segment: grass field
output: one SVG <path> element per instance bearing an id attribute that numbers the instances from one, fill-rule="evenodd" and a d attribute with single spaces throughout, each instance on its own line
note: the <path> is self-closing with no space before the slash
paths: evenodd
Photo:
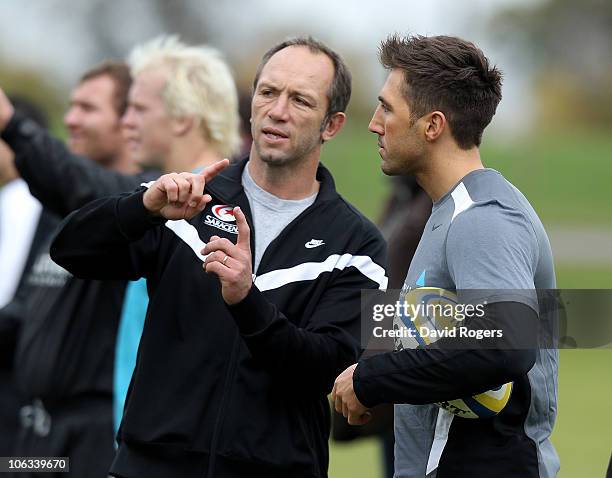
<path id="1" fill-rule="evenodd" d="M 609 134 L 549 133 L 536 139 L 519 141 L 503 145 L 491 141 L 483 144 L 482 155 L 485 165 L 499 170 L 527 196 L 545 224 L 561 224 L 578 228 L 594 226 L 612 228 L 612 197 L 609 184 L 612 179 L 612 139 Z M 603 478 L 612 450 L 612 416 L 608 411 L 612 389 L 612 350 L 563 350 L 560 354 L 558 417 L 552 440 L 559 453 L 562 465 L 560 478 Z M 363 121 L 359 130 L 349 129 L 324 148 L 324 162 L 333 171 L 339 192 L 375 221 L 387 192 L 387 180 L 380 171 L 375 136 L 367 132 Z M 379 442 L 371 439 L 347 444 L 331 444 L 330 478 L 381 477 Z M 559 288 L 612 288 L 612 266 L 605 264 L 581 267 L 557 261 L 556 268 Z"/>
<path id="2" fill-rule="evenodd" d="M 545 224 L 602 225 L 612 227 L 612 196 L 610 192 L 610 181 L 612 177 L 612 139 L 607 131 L 600 134 L 578 134 L 550 133 L 537 139 L 516 141 L 511 144 L 501 144 L 490 141 L 483 144 L 481 156 L 486 166 L 497 169 L 527 196 Z M 352 127 L 324 147 L 323 161 L 333 173 L 340 191 L 369 217 L 376 217 L 387 190 L 387 180 L 380 171 L 376 142 L 376 136 L 366 130 Z"/>

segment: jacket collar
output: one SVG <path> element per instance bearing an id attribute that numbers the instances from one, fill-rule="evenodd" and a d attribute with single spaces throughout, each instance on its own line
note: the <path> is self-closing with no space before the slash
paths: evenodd
<path id="1" fill-rule="evenodd" d="M 212 193 L 230 202 L 235 203 L 238 196 L 243 194 L 243 187 L 241 181 L 243 171 L 250 158 L 246 158 L 233 162 L 217 176 L 207 184 L 206 188 Z M 335 183 L 331 174 L 320 162 L 316 174 L 317 179 L 320 183 L 319 192 L 314 204 L 331 200 L 338 198 L 338 194 L 335 188 Z"/>

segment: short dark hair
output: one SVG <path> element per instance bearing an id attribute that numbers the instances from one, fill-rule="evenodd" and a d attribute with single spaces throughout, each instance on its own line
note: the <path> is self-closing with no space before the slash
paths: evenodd
<path id="1" fill-rule="evenodd" d="M 253 84 L 253 90 L 256 89 L 262 70 L 273 55 L 282 50 L 288 47 L 295 46 L 303 46 L 308 48 L 311 52 L 324 54 L 332 61 L 334 68 L 334 76 L 327 95 L 328 99 L 328 107 L 323 124 L 324 126 L 332 115 L 337 112 L 345 112 L 351 96 L 352 82 L 352 77 L 348 67 L 343 60 L 340 55 L 320 41 L 309 36 L 307 37 L 297 37 L 288 39 L 270 48 L 263 56 L 257 68 Z"/>
<path id="2" fill-rule="evenodd" d="M 119 117 L 126 112 L 128 101 L 128 95 L 132 80 L 130 70 L 127 64 L 123 62 L 111 60 L 106 60 L 87 71 L 80 78 L 79 83 L 105 76 L 109 76 L 115 85 L 113 99 L 113 105 Z"/>
<path id="3" fill-rule="evenodd" d="M 445 114 L 453 137 L 462 149 L 468 149 L 481 143 L 483 131 L 490 122 L 501 99 L 502 74 L 495 66 L 491 66 L 481 50 L 472 43 L 456 37 L 446 36 L 436 36 L 428 37 L 419 35 L 403 37 L 396 34 L 390 36 L 381 43 L 379 50 L 380 61 L 387 70 L 398 69 L 403 71 L 405 82 L 404 95 L 415 119 L 437 109 Z"/>

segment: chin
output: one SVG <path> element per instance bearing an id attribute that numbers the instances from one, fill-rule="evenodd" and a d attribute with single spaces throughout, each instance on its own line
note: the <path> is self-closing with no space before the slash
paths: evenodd
<path id="1" fill-rule="evenodd" d="M 83 156 L 87 156 L 87 152 L 80 143 L 71 141 L 69 141 L 68 144 L 69 149 L 72 154 Z"/>
<path id="2" fill-rule="evenodd" d="M 391 164 L 383 159 L 380 166 L 382 171 L 385 175 L 392 176 L 394 176 L 402 174 L 395 165 Z"/>
<path id="3" fill-rule="evenodd" d="M 291 158 L 286 154 L 279 151 L 268 150 L 264 149 L 258 149 L 258 155 L 262 162 L 263 162 L 270 166 L 281 166 L 291 162 Z"/>

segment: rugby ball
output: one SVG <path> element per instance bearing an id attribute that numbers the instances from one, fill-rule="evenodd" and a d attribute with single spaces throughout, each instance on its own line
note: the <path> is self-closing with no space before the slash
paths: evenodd
<path id="1" fill-rule="evenodd" d="M 510 382 L 488 391 L 466 398 L 436 403 L 436 405 L 459 417 L 468 418 L 489 418 L 499 414 L 507 404 L 510 398 L 514 384 Z"/>
<path id="2" fill-rule="evenodd" d="M 452 330 L 461 325 L 462 321 L 454 318 L 453 311 L 458 303 L 456 294 L 447 290 L 433 287 L 420 287 L 400 293 L 400 307 L 395 317 L 393 326 L 396 350 L 411 349 L 430 344 L 445 336 L 453 336 Z M 434 403 L 439 407 L 457 416 L 465 418 L 490 418 L 500 413 L 509 401 L 514 384 L 510 382 L 491 390 L 469 397 Z"/>

